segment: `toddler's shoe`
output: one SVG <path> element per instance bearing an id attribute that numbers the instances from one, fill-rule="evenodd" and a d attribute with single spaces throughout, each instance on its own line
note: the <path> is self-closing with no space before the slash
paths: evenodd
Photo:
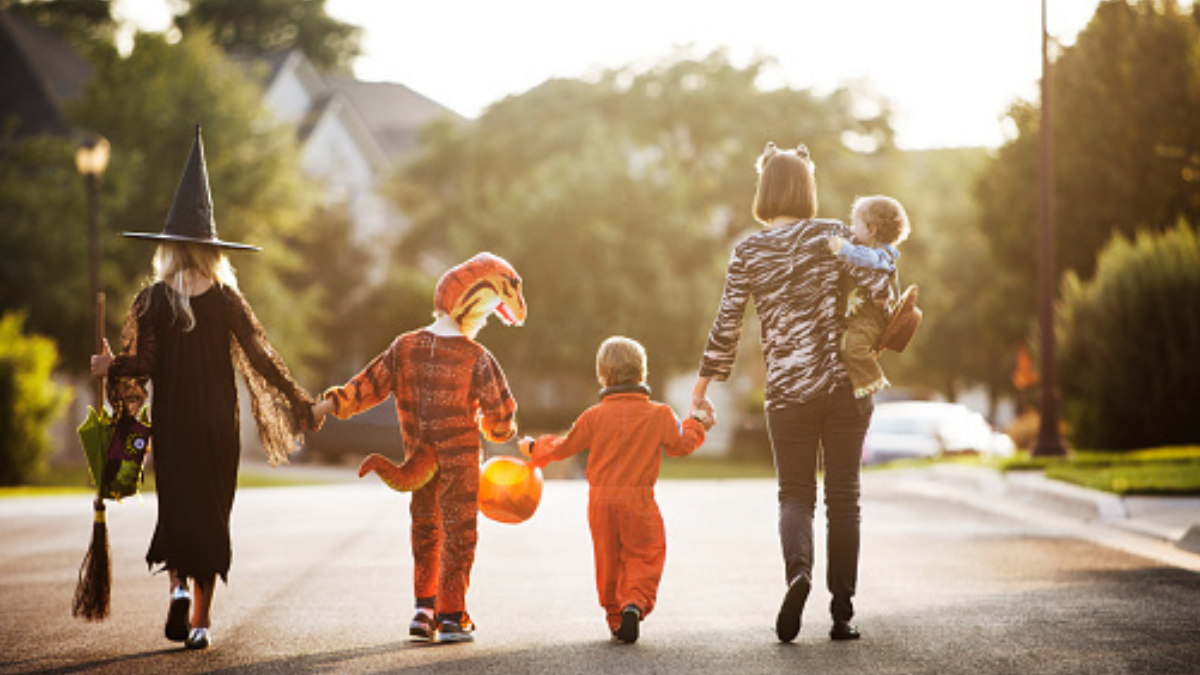
<path id="1" fill-rule="evenodd" d="M 177 587 L 172 591 L 167 620 L 164 629 L 165 636 L 168 640 L 176 642 L 185 642 L 189 636 L 190 623 L 189 618 L 191 599 L 191 593 L 184 587 Z"/>
<path id="2" fill-rule="evenodd" d="M 469 620 L 463 620 L 457 621 L 448 619 L 442 620 L 437 630 L 436 637 L 437 642 L 453 643 L 458 642 L 468 642 L 473 641 L 473 625 Z"/>
<path id="3" fill-rule="evenodd" d="M 802 613 L 811 587 L 811 581 L 807 575 L 803 574 L 794 578 L 790 584 L 777 616 L 776 629 L 778 639 L 782 642 L 791 642 L 796 638 L 800 630 Z"/>
<path id="4" fill-rule="evenodd" d="M 641 611 L 636 605 L 628 605 L 622 610 L 621 623 L 615 634 L 617 639 L 622 642 L 629 643 L 634 643 L 638 640 L 639 634 L 639 624 L 642 617 Z"/>
<path id="5" fill-rule="evenodd" d="M 434 640 L 437 630 L 437 622 L 431 609 L 419 608 L 410 622 L 409 633 L 410 637 L 426 640 Z"/>

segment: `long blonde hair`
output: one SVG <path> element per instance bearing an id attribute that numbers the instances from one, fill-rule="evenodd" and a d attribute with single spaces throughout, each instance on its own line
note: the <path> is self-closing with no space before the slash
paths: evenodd
<path id="1" fill-rule="evenodd" d="M 190 303 L 195 288 L 192 282 L 195 274 L 215 283 L 238 290 L 235 270 L 219 247 L 210 245 L 171 241 L 163 241 L 158 247 L 153 262 L 155 281 L 165 282 L 174 292 L 168 294 L 174 317 L 182 318 L 185 332 L 195 328 L 195 316 Z"/>

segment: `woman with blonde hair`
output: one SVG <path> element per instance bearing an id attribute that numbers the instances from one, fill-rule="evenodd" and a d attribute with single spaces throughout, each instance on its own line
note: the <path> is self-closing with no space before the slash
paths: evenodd
<path id="1" fill-rule="evenodd" d="M 170 581 L 170 600 L 165 635 L 191 649 L 206 649 L 211 641 L 211 608 L 217 576 L 226 581 L 231 559 L 230 521 L 240 457 L 239 409 L 234 367 L 244 375 L 263 445 L 272 464 L 286 461 L 287 454 L 296 448 L 300 429 L 314 427 L 311 396 L 294 381 L 238 288 L 234 271 L 223 251 L 227 249 L 259 250 L 253 247 L 217 239 L 199 130 L 162 234 L 124 233 L 128 236 L 160 241 L 154 260 L 155 282 L 137 294 L 122 334 L 122 354 L 114 356 L 107 346 L 90 360 L 95 377 L 130 378 L 153 388 L 151 421 L 158 518 L 146 561 L 167 571 Z"/>
<path id="2" fill-rule="evenodd" d="M 770 142 L 757 162 L 759 177 L 752 213 L 764 228 L 737 244 L 728 266 L 723 294 L 692 393 L 692 411 L 714 412 L 706 393 L 711 380 L 725 381 L 732 371 L 747 303 L 752 300 L 761 323 L 763 354 L 767 370 L 765 410 L 779 487 L 779 526 L 788 587 L 776 619 L 777 638 L 785 643 L 796 639 L 800 629 L 800 618 L 810 589 L 813 563 L 813 522 L 819 465 L 823 467 L 828 530 L 827 577 L 833 623 L 829 635 L 834 640 L 858 639 L 860 633 L 852 622 L 859 550 L 859 476 L 863 442 L 873 409 L 870 397 L 857 400 L 839 355 L 839 338 L 844 327 L 837 311 L 839 267 L 827 244 L 829 236 L 850 237 L 850 230 L 840 221 L 817 219 L 817 198 L 814 166 L 805 145 L 792 150 L 779 150 Z M 888 275 L 864 267 L 844 266 L 868 292 L 887 291 Z"/>

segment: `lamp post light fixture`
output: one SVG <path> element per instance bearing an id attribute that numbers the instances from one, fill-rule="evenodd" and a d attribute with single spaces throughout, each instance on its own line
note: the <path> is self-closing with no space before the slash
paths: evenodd
<path id="1" fill-rule="evenodd" d="M 88 215 L 89 269 L 89 298 L 94 302 L 95 353 L 99 353 L 103 350 L 104 330 L 104 296 L 100 289 L 100 246 L 98 229 L 99 209 L 99 188 L 100 180 L 107 167 L 110 154 L 110 144 L 105 138 L 97 134 L 89 134 L 78 146 L 75 157 L 77 169 L 84 178 L 87 192 Z M 96 379 L 93 390 L 94 408 L 98 411 L 103 411 L 103 380 Z"/>
<path id="2" fill-rule="evenodd" d="M 1056 285 L 1054 232 L 1055 190 L 1053 167 L 1053 135 L 1051 111 L 1051 78 L 1050 39 L 1047 24 L 1047 0 L 1042 0 L 1042 45 L 1041 110 L 1039 140 L 1038 226 L 1039 270 L 1040 382 L 1039 405 L 1040 427 L 1030 455 L 1037 457 L 1065 456 L 1067 452 L 1061 438 L 1059 427 L 1059 401 L 1054 318 L 1054 302 Z"/>

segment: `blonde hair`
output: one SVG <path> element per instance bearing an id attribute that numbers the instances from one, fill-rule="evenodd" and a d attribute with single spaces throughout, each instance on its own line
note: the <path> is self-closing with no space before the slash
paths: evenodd
<path id="1" fill-rule="evenodd" d="M 195 316 L 190 304 L 193 291 L 193 272 L 211 281 L 237 290 L 236 273 L 221 249 L 211 245 L 171 241 L 163 241 L 158 247 L 153 262 L 155 281 L 164 282 L 176 292 L 168 294 L 174 317 L 183 320 L 185 333 L 195 328 Z"/>
<path id="2" fill-rule="evenodd" d="M 597 353 L 597 376 L 602 387 L 644 383 L 647 374 L 645 349 L 636 341 L 622 336 L 615 336 L 604 340 Z"/>
<path id="3" fill-rule="evenodd" d="M 851 212 L 853 218 L 860 217 L 879 242 L 896 246 L 906 240 L 910 233 L 911 227 L 906 213 L 902 205 L 895 199 L 880 195 L 857 198 Z"/>
<path id="4" fill-rule="evenodd" d="M 807 219 L 816 217 L 818 205 L 814 165 L 805 146 L 801 145 L 793 150 L 778 150 L 773 143 L 768 143 L 763 153 L 757 160 L 758 182 L 752 210 L 753 217 L 766 226 L 775 218 L 783 216 Z"/>

